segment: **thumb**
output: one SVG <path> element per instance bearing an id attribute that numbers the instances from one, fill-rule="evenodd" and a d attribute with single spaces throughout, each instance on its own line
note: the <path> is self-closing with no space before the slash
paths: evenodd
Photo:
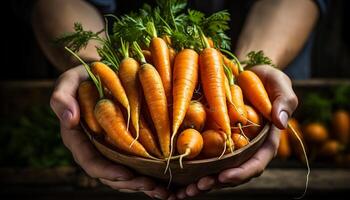
<path id="1" fill-rule="evenodd" d="M 272 122 L 280 129 L 285 129 L 287 126 L 288 120 L 296 108 L 298 103 L 298 101 L 294 93 L 289 94 L 291 95 L 278 96 L 274 99 L 272 109 Z"/>
<path id="2" fill-rule="evenodd" d="M 79 85 L 81 81 L 86 79 L 87 77 L 86 73 L 81 66 L 69 70 L 61 75 L 58 79 L 50 100 L 51 107 L 56 114 L 59 119 L 60 119 L 61 125 L 67 128 L 71 128 L 77 126 L 79 122 L 80 116 L 80 111 L 78 103 L 76 99 L 76 95 Z"/>

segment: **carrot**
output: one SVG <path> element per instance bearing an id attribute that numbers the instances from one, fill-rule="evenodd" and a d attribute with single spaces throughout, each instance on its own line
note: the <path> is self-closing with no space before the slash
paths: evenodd
<path id="1" fill-rule="evenodd" d="M 170 60 L 168 47 L 165 41 L 161 38 L 157 37 L 157 32 L 156 30 L 153 22 L 149 22 L 148 24 L 147 22 L 147 30 L 149 34 L 152 38 L 150 44 L 150 49 L 154 66 L 157 70 L 161 78 L 165 93 L 166 96 L 169 103 L 170 103 L 171 99 L 171 86 L 172 78 Z"/>
<path id="2" fill-rule="evenodd" d="M 190 49 L 184 49 L 177 54 L 174 65 L 173 84 L 173 120 L 171 144 L 172 144 L 175 136 L 179 128 L 185 117 L 187 111 L 190 104 L 193 93 L 195 89 L 196 84 L 198 77 L 198 54 L 194 50 Z"/>
<path id="3" fill-rule="evenodd" d="M 152 133 L 145 120 L 142 116 L 140 119 L 140 133 L 139 142 L 144 146 L 147 151 L 158 158 L 162 158 L 162 154 L 159 149 L 157 145 L 156 139 Z"/>
<path id="4" fill-rule="evenodd" d="M 97 121 L 94 115 L 94 108 L 96 104 L 99 99 L 99 94 L 93 82 L 89 81 L 85 81 L 81 83 L 80 84 L 78 90 L 78 98 L 81 115 L 84 119 L 89 128 L 95 133 L 97 134 L 101 134 L 102 133 L 102 129 L 98 122 Z"/>
<path id="5" fill-rule="evenodd" d="M 235 148 L 235 149 L 239 149 L 249 144 L 249 141 L 244 135 L 236 133 L 234 133 L 232 134 L 232 138 Z"/>
<path id="6" fill-rule="evenodd" d="M 120 79 L 125 90 L 127 95 L 130 106 L 130 110 L 131 120 L 133 126 L 136 132 L 136 135 L 135 140 L 137 140 L 139 136 L 139 122 L 141 103 L 141 96 L 139 86 L 140 88 L 139 81 L 137 75 L 138 71 L 140 67 L 139 63 L 133 58 L 129 57 L 129 47 L 128 43 L 123 43 L 125 42 L 121 41 L 121 50 L 122 54 L 124 57 L 119 66 L 119 71 L 118 71 Z"/>
<path id="7" fill-rule="evenodd" d="M 277 151 L 277 157 L 283 160 L 285 160 L 291 156 L 291 150 L 289 138 L 288 133 L 289 132 L 285 129 L 280 131 L 280 138 L 279 147 Z"/>
<path id="8" fill-rule="evenodd" d="M 177 139 L 177 150 L 180 155 L 180 159 L 179 160 L 181 168 L 183 168 L 182 164 L 182 160 L 183 158 L 192 159 L 199 155 L 203 147 L 203 139 L 201 135 L 197 130 L 193 129 L 187 129 L 180 133 L 178 138 Z"/>
<path id="9" fill-rule="evenodd" d="M 228 78 L 224 75 L 224 86 L 226 98 L 229 103 L 230 104 L 234 103 L 232 101 L 232 96 L 230 88 L 230 86 Z"/>
<path id="10" fill-rule="evenodd" d="M 345 146 L 338 141 L 336 140 L 327 140 L 322 144 L 320 148 L 319 155 L 322 157 L 326 157 L 330 158 L 331 157 L 335 158 L 339 153 L 345 149 Z"/>
<path id="11" fill-rule="evenodd" d="M 204 157 L 209 158 L 218 157 L 223 153 L 221 152 L 226 152 L 226 143 L 227 137 L 225 133 L 221 131 L 215 130 L 207 130 L 202 133 L 203 141 L 203 146 L 202 153 Z"/>
<path id="12" fill-rule="evenodd" d="M 268 95 L 263 84 L 259 78 L 254 72 L 248 70 L 246 71 L 241 72 L 237 78 L 238 85 L 240 86 L 242 90 L 244 95 L 250 102 L 263 116 L 269 120 L 271 120 L 271 117 L 272 105 Z"/>
<path id="13" fill-rule="evenodd" d="M 142 64 L 138 74 L 141 85 L 144 92 L 145 99 L 150 112 L 151 117 L 157 133 L 160 146 L 162 152 L 164 157 L 169 157 L 170 153 L 170 125 L 167 100 L 165 94 L 164 88 L 162 84 L 161 78 L 156 69 L 151 65 L 146 63 L 140 48 L 135 41 L 134 46 L 135 50 L 139 56 Z"/>
<path id="14" fill-rule="evenodd" d="M 118 106 L 114 104 L 111 100 L 106 99 L 102 99 L 96 104 L 94 112 L 97 120 L 101 126 L 116 147 L 120 149 L 133 155 L 139 156 L 147 158 L 153 158 L 146 150 L 138 141 L 134 141 L 134 139 L 128 131 L 126 127 L 122 112 Z M 133 146 L 131 148 L 130 146 L 133 142 Z"/>
<path id="15" fill-rule="evenodd" d="M 349 143 L 350 135 L 350 115 L 347 111 L 343 110 L 338 110 L 334 112 L 332 118 L 332 124 L 333 130 L 337 139 L 343 144 L 347 145 Z"/>
<path id="16" fill-rule="evenodd" d="M 248 126 L 242 128 L 246 136 L 251 140 L 255 138 L 257 136 L 261 129 L 262 123 L 262 118 L 260 114 L 252 107 L 248 105 L 245 105 L 245 106 L 247 113 L 247 121 L 248 121 L 246 125 Z"/>
<path id="17" fill-rule="evenodd" d="M 115 72 L 110 68 L 108 66 L 101 62 L 93 62 L 91 65 L 91 69 L 94 74 L 100 78 L 102 82 L 111 92 L 114 98 L 125 108 L 126 108 L 128 116 L 127 123 L 127 128 L 129 127 L 130 113 L 130 107 L 128 98 L 119 78 Z"/>
<path id="18" fill-rule="evenodd" d="M 328 132 L 326 128 L 323 124 L 316 122 L 312 122 L 310 123 L 306 124 L 303 130 L 304 135 L 306 140 L 310 143 L 315 144 L 319 144 L 327 140 L 328 136 Z"/>
<path id="19" fill-rule="evenodd" d="M 233 75 L 236 77 L 239 75 L 239 70 L 237 65 L 234 61 L 229 59 L 226 55 L 222 54 L 223 58 L 224 65 L 231 69 Z"/>
<path id="20" fill-rule="evenodd" d="M 146 60 L 146 62 L 152 64 L 153 60 L 152 62 L 152 55 L 151 51 L 147 50 L 142 50 L 142 52 Z"/>
<path id="21" fill-rule="evenodd" d="M 224 86 L 224 74 L 222 60 L 220 53 L 215 49 L 206 47 L 200 54 L 200 70 L 201 80 L 203 88 L 204 94 L 209 105 L 210 111 L 213 117 L 216 122 L 223 130 L 227 135 L 228 143 L 231 148 L 231 133 L 230 120 L 228 114 L 226 102 L 226 98 Z M 233 151 L 233 149 L 230 150 Z"/>
<path id="22" fill-rule="evenodd" d="M 172 69 L 173 69 L 173 67 L 176 55 L 177 55 L 176 51 L 173 49 L 175 48 L 169 47 L 169 56 L 171 68 Z M 172 71 L 174 70 L 172 70 L 170 70 Z"/>
<path id="23" fill-rule="evenodd" d="M 214 119 L 213 115 L 209 108 L 205 108 L 206 112 L 206 119 L 207 117 L 205 125 L 204 130 L 222 130 L 222 128 L 218 125 Z"/>
<path id="24" fill-rule="evenodd" d="M 189 106 L 187 110 L 185 118 L 184 118 L 182 126 L 185 128 L 192 128 L 198 131 L 202 131 L 206 122 L 206 113 L 204 105 L 201 102 L 197 101 L 191 101 Z"/>

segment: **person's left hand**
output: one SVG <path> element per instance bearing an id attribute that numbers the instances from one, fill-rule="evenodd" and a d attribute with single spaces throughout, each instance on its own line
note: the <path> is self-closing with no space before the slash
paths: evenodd
<path id="1" fill-rule="evenodd" d="M 281 71 L 266 65 L 260 65 L 252 68 L 251 70 L 257 74 L 262 81 L 267 91 L 272 104 L 272 120 L 273 124 L 270 129 L 268 137 L 260 149 L 247 161 L 240 166 L 239 167 L 227 169 L 221 172 L 216 176 L 207 176 L 202 178 L 198 181 L 178 190 L 176 196 L 180 199 L 195 196 L 201 193 L 209 191 L 214 188 L 226 186 L 228 185 L 232 187 L 248 182 L 253 178 L 261 175 L 266 167 L 276 154 L 279 143 L 280 129 L 286 128 L 288 119 L 292 114 L 298 105 L 298 100 L 292 88 L 291 80 Z"/>

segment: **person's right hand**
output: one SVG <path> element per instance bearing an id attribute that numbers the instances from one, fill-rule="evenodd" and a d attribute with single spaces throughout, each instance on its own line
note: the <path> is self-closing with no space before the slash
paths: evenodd
<path id="1" fill-rule="evenodd" d="M 60 122 L 61 135 L 64 145 L 71 151 L 75 161 L 79 164 L 86 173 L 93 178 L 98 178 L 103 184 L 107 185 L 116 190 L 141 191 L 153 198 L 164 199 L 168 197 L 169 193 L 163 185 L 157 185 L 155 181 L 147 177 L 141 176 L 134 174 L 124 166 L 115 164 L 103 158 L 96 150 L 87 136 L 83 132 L 79 124 L 80 116 L 79 106 L 75 96 L 80 83 L 88 78 L 88 76 L 83 66 L 78 66 L 67 71 L 60 76 L 57 81 L 51 97 L 50 104 L 53 110 L 59 118 Z"/>

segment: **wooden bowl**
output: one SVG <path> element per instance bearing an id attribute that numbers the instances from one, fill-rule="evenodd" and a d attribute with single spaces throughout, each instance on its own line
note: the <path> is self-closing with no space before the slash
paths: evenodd
<path id="1" fill-rule="evenodd" d="M 225 169 L 239 166 L 250 158 L 256 152 L 266 139 L 270 126 L 267 122 L 261 131 L 248 145 L 229 154 L 224 155 L 219 159 L 215 158 L 187 161 L 183 160 L 183 168 L 180 168 L 179 161 L 175 160 L 171 161 L 170 165 L 172 177 L 171 184 L 180 185 L 185 185 L 193 182 L 204 176 L 215 174 Z M 167 163 L 164 161 L 159 161 L 123 154 L 118 152 L 105 142 L 103 138 L 93 137 L 90 131 L 84 123 L 82 123 L 82 127 L 92 142 L 100 153 L 110 160 L 123 165 L 127 166 L 140 174 L 156 178 L 165 182 L 169 181 L 169 172 L 163 174 Z"/>

